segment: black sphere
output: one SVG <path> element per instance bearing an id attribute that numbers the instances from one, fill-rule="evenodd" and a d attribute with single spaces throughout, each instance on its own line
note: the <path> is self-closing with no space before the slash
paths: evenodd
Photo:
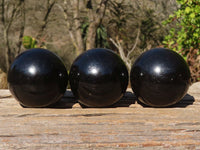
<path id="1" fill-rule="evenodd" d="M 133 65 L 131 71 L 130 79 L 132 88 L 135 94 L 141 102 L 149 106 L 158 107 L 164 107 L 172 105 L 178 102 L 183 98 L 187 91 L 189 87 L 190 83 L 190 72 L 188 67 L 186 63 L 182 57 L 175 52 L 171 50 L 162 48 L 155 48 L 144 53 L 139 57 Z"/>
<path id="2" fill-rule="evenodd" d="M 99 49 L 95 49 L 89 50 L 79 56 L 73 63 L 71 67 L 69 78 L 70 83 L 73 94 L 78 98 L 80 103 L 88 107 L 104 107 L 112 105 L 120 99 L 126 91 L 128 83 L 128 72 L 126 67 L 124 63 L 120 57 L 116 54 L 110 50 L 97 48 Z"/>
<path id="3" fill-rule="evenodd" d="M 22 53 L 15 59 L 10 68 L 8 74 L 8 78 L 9 88 L 11 92 L 20 103 L 22 105 L 26 107 L 44 107 L 54 103 L 58 101 L 62 97 L 66 90 L 66 87 L 68 82 L 68 78 L 67 71 L 63 63 L 60 58 L 53 53 L 47 50 L 43 49 L 35 48 L 37 49 L 31 49 L 26 51 Z"/>

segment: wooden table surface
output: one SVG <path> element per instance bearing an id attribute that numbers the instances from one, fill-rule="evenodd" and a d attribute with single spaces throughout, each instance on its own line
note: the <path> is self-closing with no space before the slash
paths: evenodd
<path id="1" fill-rule="evenodd" d="M 196 83 L 190 87 L 188 93 L 181 102 L 172 107 L 166 108 L 156 108 L 144 107 L 137 103 L 135 97 L 129 89 L 123 98 L 117 104 L 110 108 L 81 108 L 74 98 L 71 92 L 68 90 L 62 100 L 55 106 L 47 108 L 22 108 L 14 98 L 13 98 L 8 90 L 0 90 L 0 150 L 20 149 L 41 150 L 39 149 L 49 150 L 72 149 L 156 149 L 200 149 L 200 84 Z"/>

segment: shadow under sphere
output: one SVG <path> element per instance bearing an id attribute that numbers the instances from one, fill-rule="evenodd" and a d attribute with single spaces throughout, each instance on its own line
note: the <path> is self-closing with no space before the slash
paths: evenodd
<path id="1" fill-rule="evenodd" d="M 72 92 L 79 101 L 82 104 L 89 107 L 105 107 L 113 104 L 119 100 L 123 95 L 126 91 L 128 83 L 128 72 L 126 67 L 124 63 L 120 57 L 116 54 L 110 50 L 104 49 L 92 49 L 87 51 L 79 56 L 74 62 L 71 67 L 69 78 Z"/>

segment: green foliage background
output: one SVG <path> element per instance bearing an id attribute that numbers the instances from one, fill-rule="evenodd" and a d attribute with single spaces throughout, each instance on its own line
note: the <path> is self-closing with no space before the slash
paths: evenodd
<path id="1" fill-rule="evenodd" d="M 189 65 L 192 74 L 193 80 L 194 81 L 200 80 L 199 70 L 199 68 L 200 70 L 198 57 L 200 53 L 200 0 L 177 0 L 177 2 L 180 6 L 180 7 L 174 14 L 170 15 L 168 19 L 162 23 L 165 25 L 170 24 L 174 22 L 176 22 L 176 28 L 172 28 L 169 33 L 170 34 L 166 36 L 164 41 L 163 42 L 164 46 L 169 48 L 179 53 L 186 60 Z"/>

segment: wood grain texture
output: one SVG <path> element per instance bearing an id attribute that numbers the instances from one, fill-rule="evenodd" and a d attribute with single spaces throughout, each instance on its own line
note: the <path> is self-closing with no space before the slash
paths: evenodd
<path id="1" fill-rule="evenodd" d="M 191 86 L 188 93 L 181 102 L 172 107 L 166 108 L 152 108 L 142 106 L 136 102 L 136 97 L 132 94 L 131 89 L 128 89 L 126 95 L 116 104 L 108 108 L 81 108 L 70 91 L 67 91 L 61 101 L 55 105 L 48 108 L 22 108 L 14 98 L 13 98 L 8 90 L 0 90 L 0 150 L 24 149 L 37 150 L 41 149 L 48 150 L 73 149 L 157 149 L 200 149 L 200 90 L 200 83 Z"/>

